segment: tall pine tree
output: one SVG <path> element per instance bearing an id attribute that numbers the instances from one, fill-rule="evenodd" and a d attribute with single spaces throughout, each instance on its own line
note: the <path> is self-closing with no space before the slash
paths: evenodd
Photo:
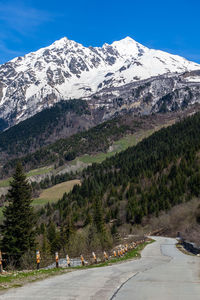
<path id="1" fill-rule="evenodd" d="M 94 216 L 93 220 L 97 230 L 97 234 L 100 239 L 101 245 L 103 248 L 106 247 L 111 247 L 112 243 L 112 238 L 110 234 L 106 228 L 103 215 L 104 215 L 103 212 L 101 200 L 97 197 L 94 201 Z"/>
<path id="2" fill-rule="evenodd" d="M 8 205 L 4 208 L 3 212 L 4 218 L 3 224 L 1 228 L 3 238 L 1 242 L 1 247 L 3 251 L 7 254 L 8 259 L 12 260 L 16 266 L 20 266 L 20 260 L 24 253 L 34 248 L 35 242 L 35 232 L 34 228 L 35 222 L 35 216 L 33 210 L 31 206 L 31 187 L 29 184 L 23 171 L 22 165 L 19 162 L 16 167 L 16 170 L 13 176 L 13 179 L 10 184 L 11 187 L 8 193 Z"/>
<path id="3" fill-rule="evenodd" d="M 96 198 L 94 204 L 94 224 L 96 225 L 97 231 L 97 232 L 102 234 L 105 233 L 105 227 L 103 215 L 102 206 L 101 202 L 99 198 Z"/>

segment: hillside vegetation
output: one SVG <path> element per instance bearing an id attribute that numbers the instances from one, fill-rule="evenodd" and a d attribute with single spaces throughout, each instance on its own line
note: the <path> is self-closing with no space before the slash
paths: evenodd
<path id="1" fill-rule="evenodd" d="M 74 185 L 81 185 L 80 180 L 72 180 L 57 184 L 50 188 L 43 190 L 40 194 L 38 198 L 34 199 L 33 203 L 31 204 L 36 205 L 43 205 L 48 203 L 56 202 L 62 197 L 64 193 L 68 193 L 73 189 Z"/>
<path id="2" fill-rule="evenodd" d="M 194 197 L 198 197 L 200 193 L 200 161 L 199 157 L 200 147 L 200 134 L 199 130 L 200 122 L 200 112 L 168 128 L 164 128 L 145 139 L 134 147 L 130 147 L 126 151 L 119 153 L 100 164 L 94 164 L 83 172 L 83 181 L 81 186 L 75 186 L 69 195 L 65 194 L 61 200 L 56 204 L 48 208 L 45 214 L 50 215 L 60 224 L 65 224 L 67 215 L 73 224 L 78 224 L 83 226 L 89 222 L 88 215 L 94 215 L 95 207 L 102 211 L 103 218 L 105 222 L 115 224 L 112 226 L 119 226 L 126 223 L 131 224 L 140 224 L 144 216 L 154 215 L 158 216 L 160 211 L 166 211 L 175 205 L 191 200 Z M 59 220 L 57 219 L 58 215 L 53 212 L 58 210 L 60 214 Z"/>
<path id="3" fill-rule="evenodd" d="M 55 142 L 36 151 L 20 158 L 25 170 L 28 171 L 32 169 L 54 165 L 57 169 L 57 167 L 70 164 L 75 158 L 80 157 L 80 160 L 85 163 L 95 162 L 100 162 L 104 159 L 116 153 L 137 142 L 147 135 L 147 136 L 160 128 L 171 124 L 184 115 L 183 113 L 177 113 L 161 114 L 146 116 L 135 116 L 131 113 L 121 116 L 119 116 L 96 126 L 86 131 L 81 132 L 64 139 L 59 139 Z M 7 176 L 11 174 L 19 158 L 10 160 L 6 163 L 1 171 L 2 176 Z M 92 156 L 92 160 L 87 160 L 87 155 Z M 131 140 L 133 135 L 135 140 Z M 185 114 L 190 113 L 186 111 Z"/>
<path id="4" fill-rule="evenodd" d="M 0 132 L 0 146 L 1 160 L 3 161 L 9 157 L 9 159 L 13 157 L 19 157 L 24 154 L 32 152 L 44 145 L 49 144 L 62 137 L 66 137 L 84 129 L 88 129 L 88 127 L 94 126 L 95 122 L 92 121 L 92 117 L 86 101 L 73 99 L 75 100 L 62 101 L 54 105 L 53 107 L 45 109 L 32 117 L 23 121 L 3 132 Z"/>
<path id="5" fill-rule="evenodd" d="M 49 203 L 54 203 L 58 201 L 63 195 L 64 193 L 68 193 L 72 190 L 75 185 L 79 185 L 81 184 L 80 180 L 74 179 L 76 180 L 71 180 L 63 182 L 59 184 L 56 184 L 52 187 L 44 189 L 45 190 L 37 191 L 39 194 L 37 198 L 33 198 L 32 204 L 31 205 L 37 210 L 42 207 L 48 204 Z M 3 210 L 4 208 L 7 204 L 6 199 L 3 206 L 0 206 L 0 224 L 2 223 L 3 217 Z"/>
<path id="6" fill-rule="evenodd" d="M 195 206 L 198 212 L 196 216 L 193 211 L 194 205 L 191 209 L 190 218 L 196 220 L 190 223 L 199 228 L 199 211 L 198 203 L 200 194 L 200 134 L 199 130 L 200 124 L 200 113 L 196 113 L 170 126 L 161 128 L 150 136 L 145 138 L 136 145 L 105 159 L 101 164 L 94 163 L 77 175 L 78 182 L 68 194 L 66 192 L 56 203 L 51 199 L 47 204 L 37 210 L 38 221 L 37 226 L 37 240 L 39 247 L 43 252 L 52 254 L 56 251 L 62 251 L 71 255 L 79 255 L 85 251 L 92 251 L 108 249 L 120 238 L 120 234 L 125 232 L 130 233 L 135 232 L 142 227 L 155 229 L 155 224 L 161 224 L 164 219 L 167 225 L 165 215 L 180 205 L 185 205 L 187 210 L 187 204 L 196 199 Z M 104 141 L 107 148 L 111 139 L 110 133 L 114 132 L 113 136 L 121 137 L 121 128 L 125 128 L 126 135 L 131 129 L 139 128 L 140 134 L 149 124 L 149 120 L 155 120 L 151 124 L 153 130 L 158 129 L 157 118 L 161 118 L 163 123 L 159 120 L 160 127 L 174 123 L 178 116 L 164 119 L 163 115 L 139 118 L 138 120 L 126 117 L 121 117 L 122 123 L 117 122 L 118 118 L 100 125 L 86 132 L 73 136 L 75 148 L 79 151 L 78 146 L 85 151 L 92 141 L 92 137 L 96 137 L 93 142 L 97 144 L 94 149 L 98 149 L 98 140 Z M 53 179 L 56 184 L 61 180 L 75 179 L 76 174 L 60 174 L 61 178 L 55 176 Z M 87 135 L 88 139 L 87 147 L 85 148 L 82 134 Z M 65 151 L 66 144 L 59 144 L 58 150 Z M 176 226 L 167 229 L 171 232 L 180 228 Z M 47 199 L 40 198 L 41 202 L 46 203 Z M 182 222 L 179 222 L 181 228 L 185 228 Z M 48 182 L 43 182 L 44 186 L 48 187 Z M 107 124 L 114 124 L 113 128 Z M 75 139 L 79 137 L 77 145 Z M 173 214 L 171 220 L 175 219 Z M 195 229 L 192 236 L 195 236 Z M 99 128 L 104 128 L 101 132 Z"/>

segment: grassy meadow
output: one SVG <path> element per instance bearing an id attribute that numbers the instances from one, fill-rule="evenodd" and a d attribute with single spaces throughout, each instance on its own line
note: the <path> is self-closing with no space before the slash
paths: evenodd
<path id="1" fill-rule="evenodd" d="M 63 195 L 65 192 L 68 193 L 73 189 L 74 185 L 79 185 L 81 184 L 80 180 L 69 180 L 71 181 L 64 182 L 56 185 L 50 188 L 43 190 L 39 197 L 39 198 L 34 199 L 32 204 L 34 205 L 32 206 L 43 205 L 44 205 L 49 202 L 49 203 L 58 201 Z"/>

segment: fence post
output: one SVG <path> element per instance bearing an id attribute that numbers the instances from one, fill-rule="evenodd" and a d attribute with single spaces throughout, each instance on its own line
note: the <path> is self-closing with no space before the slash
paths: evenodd
<path id="1" fill-rule="evenodd" d="M 82 254 L 81 253 L 80 259 L 81 257 L 81 263 L 83 267 L 85 264 L 84 258 Z"/>
<path id="2" fill-rule="evenodd" d="M 68 267 L 70 267 L 70 260 L 68 255 L 66 255 L 66 258 Z"/>
<path id="3" fill-rule="evenodd" d="M 2 258 L 2 253 L 0 249 L 0 273 L 4 272 L 3 271 Z"/>
<path id="4" fill-rule="evenodd" d="M 39 270 L 40 266 L 40 252 L 38 249 L 36 252 L 36 260 L 37 266 L 37 270 Z"/>
<path id="5" fill-rule="evenodd" d="M 105 261 L 108 260 L 108 256 L 106 252 L 107 251 L 104 251 L 104 255 Z"/>
<path id="6" fill-rule="evenodd" d="M 56 268 L 60 267 L 59 266 L 59 256 L 57 251 L 55 254 Z"/>
<path id="7" fill-rule="evenodd" d="M 96 256 L 94 252 L 92 252 L 92 254 L 95 264 L 97 264 L 97 260 Z"/>

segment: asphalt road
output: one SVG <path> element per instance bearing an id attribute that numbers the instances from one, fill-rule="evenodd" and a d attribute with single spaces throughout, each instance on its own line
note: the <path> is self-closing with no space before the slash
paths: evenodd
<path id="1" fill-rule="evenodd" d="M 97 300 L 111 299 L 116 300 L 180 300 L 200 300 L 200 258 L 186 255 L 177 250 L 175 246 L 176 240 L 168 238 L 156 237 L 156 242 L 149 245 L 143 250 L 141 259 L 126 262 L 107 267 L 75 271 L 70 273 L 49 278 L 42 281 L 29 284 L 21 288 L 13 289 L 0 296 L 0 299 L 4 299 L 27 300 L 31 299 L 60 300 L 68 299 L 72 300 L 77 299 L 82 299 L 86 300 L 90 299 Z"/>

